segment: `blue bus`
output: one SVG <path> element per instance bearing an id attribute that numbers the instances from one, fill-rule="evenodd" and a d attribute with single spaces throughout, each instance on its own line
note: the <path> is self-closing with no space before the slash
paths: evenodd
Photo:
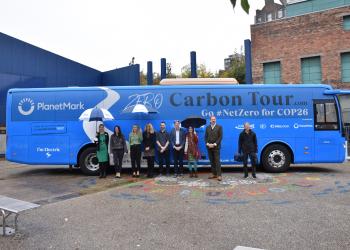
<path id="1" fill-rule="evenodd" d="M 7 142 L 6 157 L 9 161 L 27 164 L 56 165 L 77 165 L 85 174 L 94 175 L 98 170 L 93 141 L 96 131 L 96 122 L 79 121 L 79 117 L 84 110 L 95 107 L 107 108 L 114 116 L 116 120 L 104 122 L 107 130 L 110 134 L 116 124 L 120 125 L 124 134 L 128 135 L 133 124 L 137 124 L 143 128 L 150 121 L 157 131 L 161 121 L 166 121 L 168 131 L 172 126 L 174 120 L 181 120 L 194 115 L 208 119 L 213 115 L 217 117 L 217 122 L 223 126 L 223 138 L 221 154 L 222 165 L 233 165 L 239 163 L 234 161 L 234 153 L 237 152 L 238 137 L 243 128 L 244 121 L 250 123 L 258 138 L 258 159 L 267 172 L 282 172 L 287 170 L 291 164 L 320 163 L 340 163 L 345 161 L 347 156 L 347 128 L 350 122 L 350 91 L 334 89 L 330 86 L 321 84 L 241 85 L 174 85 L 142 86 L 83 87 L 14 89 L 8 90 L 6 112 Z M 204 127 L 197 129 L 202 158 L 199 163 L 205 165 L 209 162 L 204 142 Z M 157 112 L 145 114 L 128 112 L 137 104 L 141 104 Z"/>

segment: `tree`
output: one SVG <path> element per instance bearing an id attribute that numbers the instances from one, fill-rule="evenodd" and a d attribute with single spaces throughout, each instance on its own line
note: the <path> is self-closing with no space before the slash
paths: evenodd
<path id="1" fill-rule="evenodd" d="M 249 4 L 249 0 L 241 0 L 241 6 L 246 13 L 249 14 L 250 5 Z M 230 0 L 230 1 L 232 5 L 234 9 L 236 5 L 236 3 L 238 1 L 234 0 Z"/>
<path id="2" fill-rule="evenodd" d="M 213 73 L 208 70 L 207 71 L 206 65 L 202 64 L 200 64 L 197 70 L 198 79 L 199 78 L 212 78 L 214 77 L 214 73 Z"/>
<path id="3" fill-rule="evenodd" d="M 191 68 L 189 64 L 186 65 L 181 68 L 181 78 L 190 78 L 191 76 Z"/>
<path id="4" fill-rule="evenodd" d="M 156 72 L 154 72 L 153 75 L 153 85 L 159 85 L 161 78 L 160 79 L 160 74 Z"/>
<path id="5" fill-rule="evenodd" d="M 205 64 L 199 64 L 201 65 L 197 66 L 197 77 L 200 78 L 211 78 L 215 77 L 214 73 L 210 72 L 207 68 Z M 181 70 L 181 77 L 184 78 L 190 78 L 191 76 L 191 68 L 189 64 L 188 64 L 184 66 L 183 66 Z"/>
<path id="6" fill-rule="evenodd" d="M 145 85 L 149 84 L 147 82 L 147 74 L 145 74 L 142 70 L 140 73 L 140 85 Z M 159 85 L 160 79 L 160 74 L 155 72 L 154 74 L 153 72 L 153 84 L 155 85 Z"/>
<path id="7" fill-rule="evenodd" d="M 225 70 L 222 70 L 218 72 L 217 77 L 221 77 L 225 78 L 230 77 L 234 78 L 240 83 L 246 82 L 245 81 L 245 57 L 243 51 L 242 47 L 240 52 L 237 52 L 237 50 L 235 50 L 232 56 L 232 60 L 229 69 Z"/>
<path id="8" fill-rule="evenodd" d="M 147 76 L 142 70 L 140 73 L 140 85 L 147 85 Z"/>
<path id="9" fill-rule="evenodd" d="M 172 73 L 172 67 L 171 63 L 167 63 L 166 66 L 166 78 L 176 78 L 176 75 Z"/>

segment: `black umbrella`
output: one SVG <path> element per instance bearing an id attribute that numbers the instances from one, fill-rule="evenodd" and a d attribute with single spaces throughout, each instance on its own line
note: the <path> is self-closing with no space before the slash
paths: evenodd
<path id="1" fill-rule="evenodd" d="M 206 120 L 201 117 L 197 116 L 191 116 L 189 117 L 188 117 L 184 120 L 181 122 L 181 126 L 187 128 L 191 127 L 196 128 L 198 128 L 206 124 Z"/>

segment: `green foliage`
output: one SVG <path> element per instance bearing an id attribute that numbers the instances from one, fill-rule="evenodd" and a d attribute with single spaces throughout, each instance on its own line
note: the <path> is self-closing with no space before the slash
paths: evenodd
<path id="1" fill-rule="evenodd" d="M 231 64 L 229 69 L 220 71 L 219 72 L 217 75 L 217 77 L 228 78 L 226 77 L 234 78 L 240 83 L 244 83 L 245 81 L 245 58 L 243 52 L 243 50 L 242 47 L 240 52 L 237 52 L 237 50 L 235 50 Z"/>
<path id="2" fill-rule="evenodd" d="M 176 75 L 172 73 L 172 67 L 171 63 L 167 63 L 166 66 L 166 78 L 176 78 Z"/>
<path id="3" fill-rule="evenodd" d="M 207 68 L 205 64 L 199 64 L 201 65 L 197 66 L 197 77 L 200 78 L 211 78 L 215 77 L 214 73 L 210 72 Z M 181 70 L 181 77 L 184 78 L 190 78 L 191 76 L 191 68 L 189 64 L 188 64 L 184 66 L 183 66 Z"/>
<path id="4" fill-rule="evenodd" d="M 181 78 L 190 78 L 191 76 L 191 71 L 190 64 L 188 64 L 184 66 L 181 68 Z"/>
<path id="5" fill-rule="evenodd" d="M 159 85 L 161 79 L 160 78 L 160 74 L 158 73 L 153 73 L 153 85 Z"/>
<path id="6" fill-rule="evenodd" d="M 241 6 L 246 13 L 249 14 L 250 4 L 249 6 L 249 1 L 247 0 L 241 0 Z M 232 5 L 234 9 L 236 5 L 236 0 L 230 0 L 230 1 Z"/>
<path id="7" fill-rule="evenodd" d="M 142 71 L 140 73 L 140 85 L 147 85 L 147 78 L 146 74 Z"/>

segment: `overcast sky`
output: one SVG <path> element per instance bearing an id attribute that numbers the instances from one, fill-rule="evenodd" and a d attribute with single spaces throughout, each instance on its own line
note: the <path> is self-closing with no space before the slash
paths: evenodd
<path id="1" fill-rule="evenodd" d="M 251 4 L 250 15 L 245 14 L 239 5 L 234 11 L 229 0 L 100 0 L 0 0 L 0 31 L 4 33 L 86 65 L 102 71 L 127 66 L 133 56 L 135 57 L 135 62 L 140 64 L 142 69 L 146 71 L 146 61 L 153 61 L 153 68 L 155 72 L 160 72 L 160 58 L 164 57 L 173 65 L 173 72 L 179 73 L 182 67 L 190 62 L 190 51 L 195 50 L 197 54 L 197 62 L 206 64 L 209 69 L 214 72 L 223 68 L 224 58 L 233 53 L 235 49 L 239 50 L 243 45 L 244 39 L 250 38 L 250 26 L 254 21 L 255 10 L 263 8 L 264 0 L 250 0 Z"/>

